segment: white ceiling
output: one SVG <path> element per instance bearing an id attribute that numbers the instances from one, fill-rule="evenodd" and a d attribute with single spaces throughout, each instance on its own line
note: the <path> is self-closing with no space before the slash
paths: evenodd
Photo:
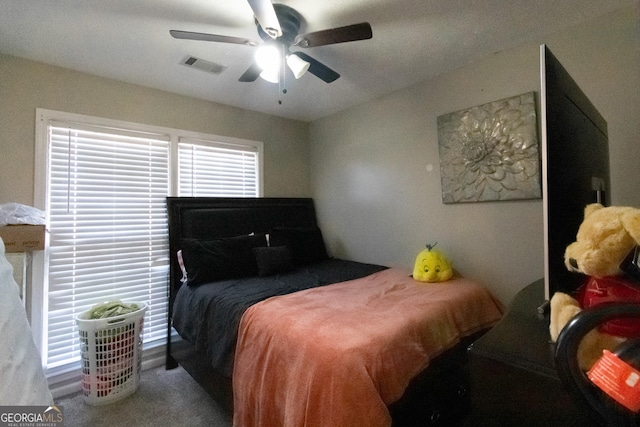
<path id="1" fill-rule="evenodd" d="M 287 94 L 280 94 L 278 85 L 259 79 L 251 83 L 242 83 L 237 80 L 252 63 L 254 47 L 241 45 L 173 39 L 168 32 L 172 29 L 209 33 L 248 38 L 259 41 L 251 8 L 245 0 L 0 0 L 0 53 L 26 58 L 100 76 L 247 109 L 299 120 L 310 121 L 444 73 L 495 52 L 530 42 L 542 42 L 547 35 L 603 15 L 621 7 L 636 4 L 633 0 L 278 0 L 301 13 L 306 21 L 301 33 L 327 29 L 366 21 L 372 25 L 373 39 L 306 49 L 303 51 L 341 74 L 341 78 L 329 84 L 308 73 L 298 80 L 289 75 L 286 82 Z M 221 74 L 215 75 L 180 65 L 187 54 L 228 67 Z"/>

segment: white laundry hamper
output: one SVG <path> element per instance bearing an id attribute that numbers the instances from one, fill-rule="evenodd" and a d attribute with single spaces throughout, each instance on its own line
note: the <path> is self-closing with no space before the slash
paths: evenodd
<path id="1" fill-rule="evenodd" d="M 135 303 L 140 308 L 130 313 L 99 319 L 89 319 L 90 310 L 76 317 L 81 345 L 82 389 L 85 403 L 92 405 L 100 405 L 110 403 L 128 396 L 137 390 L 140 380 L 142 344 L 142 334 L 144 317 L 147 307 L 146 303 Z"/>

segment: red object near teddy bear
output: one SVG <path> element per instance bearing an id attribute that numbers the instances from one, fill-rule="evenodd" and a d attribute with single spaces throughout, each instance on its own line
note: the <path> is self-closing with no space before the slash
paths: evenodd
<path id="1" fill-rule="evenodd" d="M 640 303 L 640 283 L 627 279 L 622 276 L 609 276 L 605 277 L 589 277 L 587 281 L 579 290 L 578 299 L 580 306 L 584 309 L 607 303 L 618 303 L 625 302 Z M 627 338 L 636 338 L 640 337 L 640 320 L 636 319 L 618 319 L 607 322 L 599 327 L 600 332 Z"/>

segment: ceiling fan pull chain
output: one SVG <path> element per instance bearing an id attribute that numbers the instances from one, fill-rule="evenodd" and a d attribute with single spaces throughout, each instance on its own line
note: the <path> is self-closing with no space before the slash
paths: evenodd
<path id="1" fill-rule="evenodd" d="M 286 49 L 284 45 L 281 45 L 282 51 L 282 55 L 280 56 L 281 62 L 280 67 L 281 78 L 278 79 L 279 85 L 279 94 L 287 94 L 286 83 Z M 277 104 L 282 105 L 282 99 L 279 99 Z"/>

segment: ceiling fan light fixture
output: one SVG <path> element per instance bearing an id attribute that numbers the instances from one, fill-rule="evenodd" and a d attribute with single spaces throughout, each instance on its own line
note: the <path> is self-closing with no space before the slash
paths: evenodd
<path id="1" fill-rule="evenodd" d="M 255 54 L 255 62 L 262 71 L 260 75 L 263 79 L 272 83 L 278 83 L 279 79 L 281 58 L 282 58 L 280 50 L 275 46 L 271 44 L 266 44 L 257 48 Z"/>
<path id="2" fill-rule="evenodd" d="M 272 45 L 266 45 L 259 46 L 256 50 L 255 55 L 255 59 L 257 64 L 261 69 L 265 70 L 269 70 L 278 69 L 280 64 L 281 59 L 280 52 L 278 48 Z"/>
<path id="3" fill-rule="evenodd" d="M 276 67 L 275 69 L 265 69 L 260 73 L 260 77 L 267 81 L 271 83 L 278 83 L 279 81 L 279 71 Z"/>
<path id="4" fill-rule="evenodd" d="M 310 67 L 310 63 L 306 61 L 294 54 L 289 54 L 286 59 L 287 64 L 296 79 L 298 79 L 304 75 Z"/>

